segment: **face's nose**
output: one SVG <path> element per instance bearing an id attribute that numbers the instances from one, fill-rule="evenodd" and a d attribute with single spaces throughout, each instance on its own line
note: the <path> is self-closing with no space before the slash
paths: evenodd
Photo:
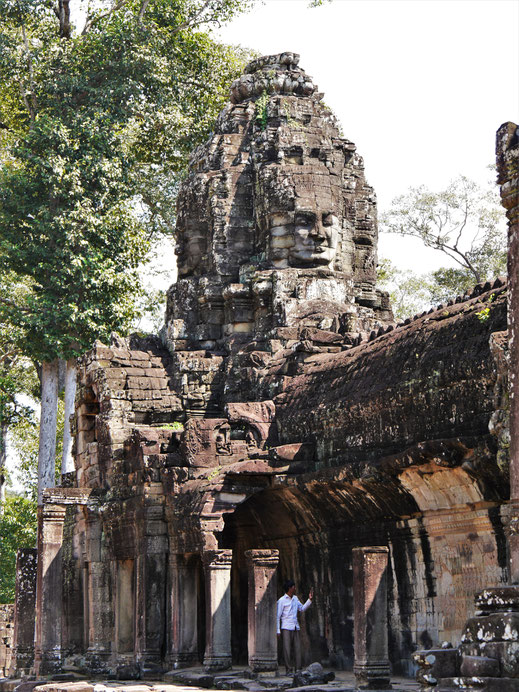
<path id="1" fill-rule="evenodd" d="M 318 213 L 315 216 L 314 221 L 310 230 L 309 235 L 315 239 L 326 239 L 326 232 L 323 223 L 322 215 Z"/>

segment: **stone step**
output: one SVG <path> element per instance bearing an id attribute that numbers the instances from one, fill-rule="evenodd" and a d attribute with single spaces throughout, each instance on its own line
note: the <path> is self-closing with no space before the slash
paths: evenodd
<path id="1" fill-rule="evenodd" d="M 356 692 L 357 688 L 349 685 L 343 685 L 335 683 L 327 683 L 325 684 L 321 684 L 309 685 L 293 688 L 292 687 L 290 692 Z"/>
<path id="2" fill-rule="evenodd" d="M 0 678 L 0 692 L 12 692 L 17 686 L 21 684 L 21 679 L 14 680 L 7 678 Z"/>
<path id="3" fill-rule="evenodd" d="M 439 681 L 438 687 L 433 688 L 435 692 L 452 692 L 452 690 L 463 690 L 463 692 L 519 692 L 519 679 L 494 677 L 456 677 L 454 678 L 445 678 Z"/>
<path id="4" fill-rule="evenodd" d="M 219 676 L 215 677 L 214 684 L 215 689 L 220 690 L 264 690 L 265 688 L 258 682 L 250 678 L 234 676 Z"/>
<path id="5" fill-rule="evenodd" d="M 281 689 L 285 689 L 292 686 L 293 682 L 293 678 L 290 676 L 268 677 L 264 677 L 260 675 L 258 679 L 259 684 L 265 689 L 274 690 Z"/>

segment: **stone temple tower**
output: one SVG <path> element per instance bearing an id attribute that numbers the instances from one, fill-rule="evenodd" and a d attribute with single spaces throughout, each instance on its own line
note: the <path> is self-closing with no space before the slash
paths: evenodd
<path id="1" fill-rule="evenodd" d="M 40 675 L 69 669 L 152 680 L 169 670 L 201 663 L 211 672 L 246 662 L 256 673 L 278 668 L 275 619 L 276 579 L 292 578 L 304 589 L 316 586 L 316 602 L 300 624 L 308 642 L 307 660 L 343 668 L 354 666 L 358 678 L 379 683 L 389 677 L 389 660 L 396 671 L 411 672 L 411 654 L 418 649 L 458 640 L 472 611 L 474 591 L 506 581 L 506 533 L 508 525 L 508 430 L 506 285 L 500 279 L 477 286 L 472 293 L 394 326 L 387 296 L 376 289 L 376 202 L 353 144 L 344 139 L 311 79 L 297 66 L 297 55 L 286 53 L 254 60 L 233 87 L 210 140 L 195 151 L 178 199 L 179 281 L 170 289 L 163 337 L 115 337 L 108 346 L 97 342 L 79 363 L 75 422 L 75 469 L 66 486 L 44 490 L 37 557 L 26 555 L 17 590 L 17 620 L 12 670 Z M 368 558 L 387 571 L 387 637 L 376 618 L 383 646 L 369 651 L 361 642 L 372 610 L 364 596 L 371 585 Z M 464 654 L 484 653 L 504 651 L 517 679 L 516 642 L 494 640 L 483 649 L 466 639 Z M 354 592 L 369 606 L 354 628 Z M 506 126 L 505 135 L 515 147 L 515 126 Z M 36 628 L 23 615 L 37 610 Z"/>
<path id="2" fill-rule="evenodd" d="M 193 153 L 188 175 L 179 192 L 177 229 L 179 281 L 169 291 L 165 337 L 171 352 L 192 349 L 220 350 L 226 345 L 259 340 L 270 353 L 285 328 L 317 328 L 339 333 L 350 342 L 392 320 L 387 295 L 376 289 L 377 239 L 376 198 L 372 188 L 366 183 L 362 158 L 357 154 L 355 145 L 341 136 L 339 126 L 309 76 L 298 66 L 299 56 L 289 52 L 252 60 L 242 77 L 232 84 L 230 102 L 219 116 L 213 136 Z"/>

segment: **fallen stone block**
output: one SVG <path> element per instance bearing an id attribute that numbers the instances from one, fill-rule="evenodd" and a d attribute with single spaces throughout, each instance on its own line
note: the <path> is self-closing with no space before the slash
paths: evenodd
<path id="1" fill-rule="evenodd" d="M 85 681 L 86 682 L 53 682 L 34 687 L 34 691 L 41 692 L 94 692 L 94 686 Z"/>
<path id="2" fill-rule="evenodd" d="M 214 676 L 208 673 L 197 672 L 186 670 L 181 671 L 171 671 L 165 674 L 164 678 L 166 682 L 174 682 L 177 684 L 181 684 L 189 686 L 200 687 L 208 689 L 213 687 L 214 681 Z"/>
<path id="3" fill-rule="evenodd" d="M 47 680 L 38 680 L 26 681 L 22 682 L 18 680 L 11 682 L 18 683 L 13 689 L 13 692 L 31 692 L 35 689 L 33 688 L 43 685 L 47 683 Z"/>
<path id="4" fill-rule="evenodd" d="M 322 664 L 315 662 L 308 666 L 305 670 L 300 671 L 295 674 L 293 680 L 293 688 L 318 684 L 325 684 L 335 679 L 335 673 L 331 672 L 325 673 Z"/>
<path id="5" fill-rule="evenodd" d="M 20 679 L 12 680 L 8 678 L 0 678 L 0 692 L 11 692 L 22 684 Z M 30 691 L 34 688 L 28 688 L 28 692 L 32 692 Z M 35 684 L 41 684 L 41 681 L 40 681 Z"/>
<path id="6" fill-rule="evenodd" d="M 471 677 L 500 677 L 500 665 L 498 659 L 482 656 L 463 656 L 462 659 L 460 670 L 462 676 Z"/>

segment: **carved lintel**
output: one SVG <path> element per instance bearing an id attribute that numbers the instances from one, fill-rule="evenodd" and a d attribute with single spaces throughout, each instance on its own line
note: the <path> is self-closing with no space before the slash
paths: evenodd
<path id="1" fill-rule="evenodd" d="M 43 490 L 43 499 L 44 503 L 48 503 L 68 505 L 85 504 L 90 501 L 90 496 L 92 492 L 92 488 L 72 488 L 56 487 L 54 488 L 47 488 Z"/>
<path id="2" fill-rule="evenodd" d="M 41 514 L 42 520 L 46 523 L 63 523 L 65 518 L 66 510 L 66 506 L 59 504 L 49 503 L 45 503 L 41 509 Z"/>
<path id="3" fill-rule="evenodd" d="M 266 567 L 274 569 L 277 565 L 279 561 L 279 550 L 275 549 L 253 549 L 245 551 L 245 555 L 249 563 L 255 566 Z"/>
<path id="4" fill-rule="evenodd" d="M 202 559 L 204 568 L 213 570 L 222 569 L 227 570 L 231 568 L 232 560 L 232 550 L 228 549 L 223 549 L 219 550 L 210 550 L 202 552 Z"/>

